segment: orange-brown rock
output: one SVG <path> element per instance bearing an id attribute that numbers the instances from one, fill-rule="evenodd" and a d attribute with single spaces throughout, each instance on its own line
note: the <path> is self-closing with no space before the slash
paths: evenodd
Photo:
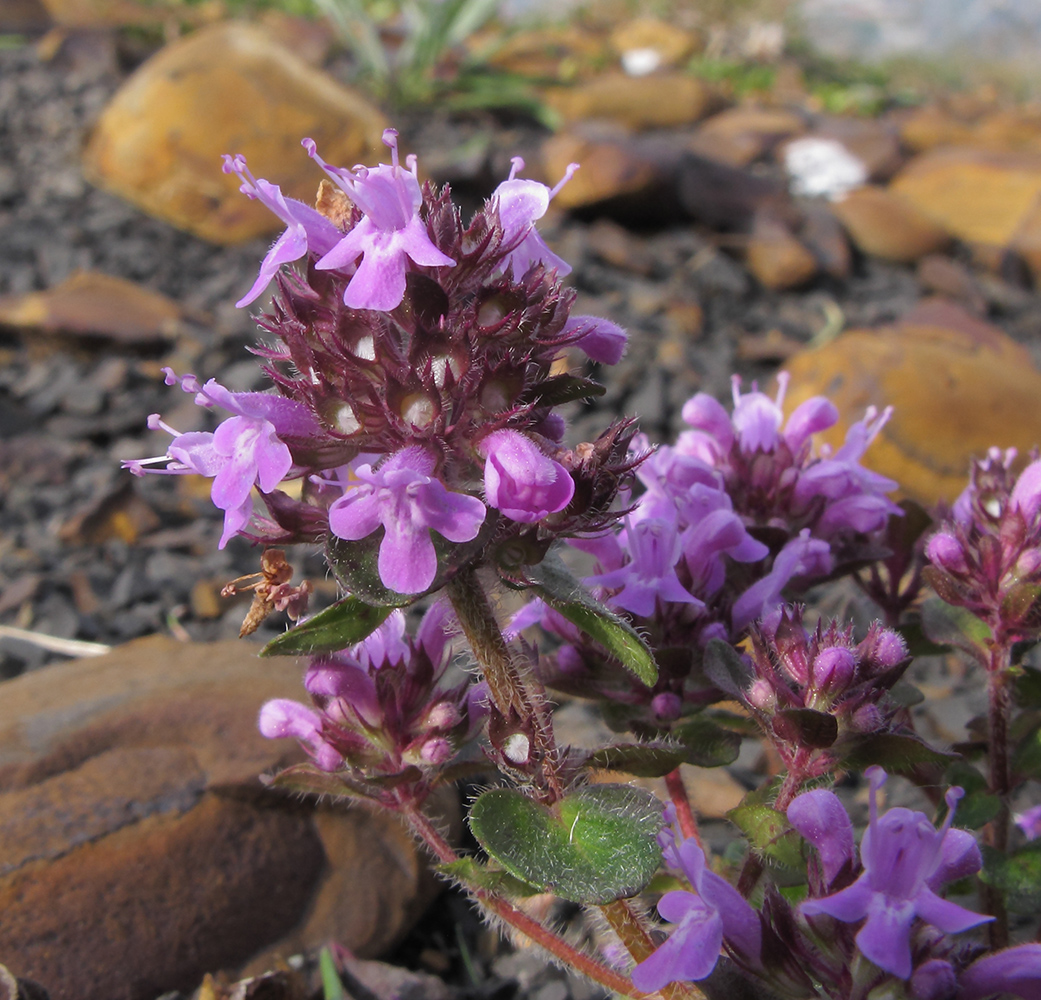
<path id="1" fill-rule="evenodd" d="M 942 499 L 952 502 L 966 485 L 971 457 L 984 455 L 989 447 L 1017 447 L 1023 455 L 1041 442 L 1041 412 L 1036 405 L 1041 392 L 1041 377 L 1025 349 L 997 328 L 942 300 L 931 300 L 915 308 L 899 323 L 885 328 L 849 330 L 824 347 L 794 356 L 785 364 L 792 377 L 786 405 L 792 408 L 811 396 L 826 393 L 840 409 L 841 423 L 824 437 L 835 445 L 841 444 L 848 426 L 862 417 L 867 406 L 894 406 L 894 414 L 864 457 L 865 465 L 899 482 L 902 493 L 928 505 Z"/>
<path id="2" fill-rule="evenodd" d="M 257 777 L 301 756 L 291 741 L 267 741 L 255 729 L 259 706 L 273 696 L 299 696 L 299 667 L 291 660 L 260 660 L 250 643 L 183 644 L 154 636 L 89 661 L 53 666 L 4 682 L 0 691 L 0 910 L 3 914 L 3 959 L 12 973 L 44 984 L 54 1000 L 150 1000 L 167 989 L 192 989 L 206 972 L 241 965 L 261 952 L 287 954 L 333 939 L 369 955 L 387 947 L 416 918 L 431 885 L 409 835 L 392 819 L 330 805 L 317 808 L 266 789 Z"/>
<path id="3" fill-rule="evenodd" d="M 122 28 L 129 26 L 143 27 L 160 25 L 170 21 L 186 24 L 200 24 L 220 18 L 224 12 L 223 5 L 212 0 L 198 5 L 177 4 L 171 0 L 163 0 L 153 3 L 142 0 L 42 0 L 54 23 L 64 28 L 77 29 Z"/>
<path id="4" fill-rule="evenodd" d="M 586 136 L 577 132 L 564 131 L 546 140 L 542 147 L 541 154 L 544 177 L 561 178 L 569 163 L 580 162 L 580 168 L 553 200 L 557 208 L 572 208 L 594 204 L 643 191 L 654 185 L 659 178 L 659 170 L 652 160 L 641 155 L 631 144 L 618 138 Z"/>
<path id="5" fill-rule="evenodd" d="M 746 247 L 746 265 L 757 280 L 768 289 L 779 290 L 797 287 L 806 283 L 814 277 L 818 270 L 818 263 L 813 253 L 782 222 L 766 217 L 760 217 L 756 221 Z"/>
<path id="6" fill-rule="evenodd" d="M 972 125 L 954 114 L 947 108 L 937 104 L 929 104 L 915 110 L 904 118 L 899 129 L 901 141 L 910 149 L 919 152 L 925 152 L 941 146 L 964 145 L 970 141 L 972 133 Z"/>
<path id="7" fill-rule="evenodd" d="M 82 155 L 84 171 L 90 181 L 129 200 L 147 212 L 216 243 L 232 243 L 281 229 L 282 225 L 266 208 L 240 194 L 236 178 L 221 173 L 221 153 L 244 153 L 254 174 L 281 185 L 285 194 L 312 203 L 322 175 L 299 145 L 302 137 L 312 136 L 324 158 L 340 165 L 371 161 L 383 151 L 379 141 L 386 122 L 376 107 L 273 40 L 263 28 L 235 20 L 208 27 L 161 49 L 130 77 L 101 114 Z"/>
<path id="8" fill-rule="evenodd" d="M 182 330 L 182 313 L 178 304 L 161 294 L 122 278 L 95 272 L 80 271 L 75 273 L 59 285 L 46 291 L 14 295 L 0 296 L 0 325 L 14 327 L 101 337 L 129 344 L 150 344 L 175 337 Z"/>
<path id="9" fill-rule="evenodd" d="M 480 32 L 467 42 L 471 49 L 483 50 L 482 57 L 492 66 L 530 78 L 556 80 L 563 82 L 586 78 L 610 56 L 605 41 L 593 34 L 573 25 L 563 25 L 520 31 L 503 39 L 499 31 L 490 36 Z"/>
<path id="10" fill-rule="evenodd" d="M 895 262 L 912 262 L 943 247 L 950 239 L 946 230 L 920 211 L 912 202 L 893 191 L 878 186 L 865 186 L 854 190 L 831 205 L 832 211 L 845 227 L 854 243 L 862 252 Z"/>
<path id="11" fill-rule="evenodd" d="M 805 132 L 805 122 L 802 117 L 789 110 L 746 105 L 727 109 L 704 120 L 691 138 L 690 149 L 700 155 L 739 167 L 746 166 L 782 140 Z"/>
<path id="12" fill-rule="evenodd" d="M 546 91 L 545 98 L 548 104 L 568 122 L 608 119 L 633 130 L 675 127 L 697 121 L 711 110 L 713 100 L 712 93 L 703 82 L 687 74 L 672 72 L 636 77 L 614 72 L 602 74 L 585 83 L 568 88 L 554 88 Z"/>
<path id="13" fill-rule="evenodd" d="M 1005 248 L 1011 243 L 1041 193 L 1041 154 L 997 153 L 962 148 L 940 150 L 915 157 L 893 180 L 891 189 L 911 202 L 924 214 L 960 240 Z"/>
<path id="14" fill-rule="evenodd" d="M 1041 286 L 1041 194 L 1024 215 L 1011 241 L 1011 249 L 1025 262 L 1033 277 L 1036 285 Z"/>
<path id="15" fill-rule="evenodd" d="M 609 44 L 616 54 L 624 58 L 627 53 L 642 50 L 651 50 L 657 57 L 657 67 L 673 67 L 694 51 L 699 41 L 697 35 L 678 26 L 655 18 L 645 17 L 621 23 L 609 35 Z"/>

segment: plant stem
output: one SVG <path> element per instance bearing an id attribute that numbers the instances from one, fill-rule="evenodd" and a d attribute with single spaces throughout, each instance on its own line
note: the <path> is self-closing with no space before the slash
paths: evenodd
<path id="1" fill-rule="evenodd" d="M 996 817 L 987 826 L 984 832 L 985 843 L 1004 854 L 1008 849 L 1010 810 L 1011 774 L 1009 747 L 1009 724 L 1012 706 L 1009 645 L 1003 644 L 992 649 L 988 671 L 989 708 L 988 712 L 989 776 L 990 791 L 1000 799 L 1000 808 Z M 1006 947 L 1009 942 L 1008 916 L 1003 895 L 999 889 L 987 886 L 984 894 L 987 911 L 996 918 L 989 928 L 991 948 L 996 949 Z"/>
<path id="2" fill-rule="evenodd" d="M 533 741 L 547 786 L 554 800 L 563 797 L 563 789 L 557 774 L 557 748 L 553 732 L 552 719 L 544 689 L 537 679 L 521 672 L 505 641 L 485 591 L 472 568 L 457 573 L 445 588 L 467 640 L 488 684 L 491 698 L 499 712 L 506 718 L 513 711 L 532 727 Z"/>
<path id="3" fill-rule="evenodd" d="M 790 760 L 788 769 L 772 808 L 784 814 L 795 797 L 804 780 L 804 769 L 812 755 L 811 751 L 800 749 Z M 761 858 L 752 847 L 746 858 L 738 879 L 736 888 L 747 899 L 753 892 L 763 871 L 763 863 Z"/>
<path id="4" fill-rule="evenodd" d="M 676 812 L 681 831 L 685 838 L 694 838 L 699 847 L 704 848 L 700 836 L 697 820 L 692 808 L 681 773 L 680 766 L 665 775 L 665 783 Z"/>
<path id="5" fill-rule="evenodd" d="M 656 949 L 656 945 L 638 915 L 626 900 L 620 899 L 607 904 L 600 905 L 598 908 L 635 962 L 639 963 L 651 955 Z M 661 989 L 660 993 L 664 1000 L 695 1000 L 705 995 L 692 983 L 674 982 Z"/>
<path id="6" fill-rule="evenodd" d="M 637 1000 L 646 996 L 633 986 L 628 979 L 591 956 L 576 949 L 557 934 L 517 908 L 505 899 L 488 890 L 469 886 L 468 891 L 483 907 L 561 961 L 568 967 L 598 983 L 614 993 Z M 401 811 L 415 832 L 439 861 L 445 865 L 460 860 L 459 856 L 415 804 L 409 803 L 401 805 Z"/>

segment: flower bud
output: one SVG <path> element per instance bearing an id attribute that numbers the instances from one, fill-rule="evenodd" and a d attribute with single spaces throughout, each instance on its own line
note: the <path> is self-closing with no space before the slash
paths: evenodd
<path id="1" fill-rule="evenodd" d="M 673 721 L 679 717 L 682 706 L 682 702 L 679 696 L 671 692 L 661 692 L 651 700 L 651 708 L 657 720 L 663 722 Z"/>
<path id="2" fill-rule="evenodd" d="M 831 646 L 820 651 L 814 660 L 812 668 L 811 685 L 818 692 L 833 696 L 839 694 L 847 688 L 853 679 L 856 672 L 857 661 L 853 651 L 844 646 Z"/>
<path id="3" fill-rule="evenodd" d="M 776 695 L 773 688 L 767 680 L 760 678 L 755 680 L 747 690 L 745 696 L 749 704 L 767 714 L 771 713 L 777 708 Z"/>
<path id="4" fill-rule="evenodd" d="M 454 752 L 451 743 L 443 737 L 435 737 L 424 742 L 420 750 L 420 758 L 423 763 L 435 766 L 443 764 L 450 760 Z"/>
<path id="5" fill-rule="evenodd" d="M 957 993 L 957 976 L 951 963 L 942 959 L 931 959 L 924 962 L 915 969 L 911 977 L 910 986 L 911 996 L 916 1000 L 951 1000 Z"/>
<path id="6" fill-rule="evenodd" d="M 902 637 L 897 633 L 884 627 L 876 621 L 869 630 L 868 634 L 855 650 L 862 665 L 862 669 L 872 673 L 880 673 L 892 668 L 907 658 L 907 647 Z"/>
<path id="7" fill-rule="evenodd" d="M 453 703 L 446 701 L 441 701 L 431 707 L 424 721 L 424 728 L 431 730 L 448 730 L 454 728 L 461 720 L 459 709 Z"/>
<path id="8" fill-rule="evenodd" d="M 968 567 L 962 545 L 954 535 L 946 532 L 939 532 L 929 540 L 926 552 L 928 559 L 935 565 L 949 572 L 956 573 L 963 573 L 967 571 Z"/>

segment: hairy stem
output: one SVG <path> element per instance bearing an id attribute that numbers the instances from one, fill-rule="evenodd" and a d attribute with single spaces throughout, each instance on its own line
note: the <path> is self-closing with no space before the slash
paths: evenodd
<path id="1" fill-rule="evenodd" d="M 638 1000 L 646 995 L 635 989 L 628 979 L 591 956 L 575 948 L 557 934 L 504 899 L 489 890 L 468 886 L 468 890 L 476 901 L 490 912 L 570 968 L 605 987 L 613 993 Z M 441 863 L 448 864 L 460 860 L 459 856 L 425 815 L 412 803 L 402 805 L 401 810 L 414 832 Z"/>
<path id="2" fill-rule="evenodd" d="M 699 847 L 703 847 L 696 817 L 693 811 L 679 767 L 665 775 L 665 782 L 671 801 L 675 807 L 681 831 L 685 838 L 694 838 Z"/>
<path id="3" fill-rule="evenodd" d="M 532 727 L 533 741 L 547 786 L 554 800 L 563 797 L 563 789 L 557 774 L 557 749 L 553 731 L 552 718 L 543 686 L 537 679 L 520 670 L 503 636 L 486 593 L 473 569 L 460 571 L 446 586 L 446 590 L 464 633 L 487 682 L 492 700 L 500 713 L 507 718 L 512 710 Z"/>
<path id="4" fill-rule="evenodd" d="M 988 667 L 989 697 L 988 721 L 989 765 L 989 785 L 991 793 L 1000 799 L 1000 809 L 997 816 L 985 827 L 984 838 L 986 843 L 1004 854 L 1008 849 L 1010 813 L 1011 773 L 1009 746 L 1009 726 L 1012 704 L 1009 646 L 1004 644 L 993 649 Z M 986 886 L 984 895 L 988 912 L 996 918 L 989 929 L 991 947 L 995 949 L 1006 947 L 1009 942 L 1008 916 L 1003 895 L 999 889 Z"/>

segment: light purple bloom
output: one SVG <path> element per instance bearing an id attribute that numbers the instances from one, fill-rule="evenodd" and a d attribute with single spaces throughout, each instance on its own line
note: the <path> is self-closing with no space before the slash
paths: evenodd
<path id="1" fill-rule="evenodd" d="M 972 964 L 959 978 L 958 1000 L 982 1000 L 1002 994 L 1011 994 L 1027 1000 L 1041 1000 L 1041 944 L 1031 943 L 1017 946 L 982 957 Z"/>
<path id="2" fill-rule="evenodd" d="M 351 488 L 331 505 L 329 512 L 330 529 L 338 538 L 357 540 L 367 537 L 382 525 L 386 531 L 378 555 L 379 576 L 386 587 L 400 593 L 420 593 L 431 585 L 437 573 L 437 558 L 429 530 L 435 530 L 450 541 L 465 542 L 475 538 L 485 518 L 485 505 L 478 499 L 466 494 L 448 491 L 433 475 L 436 463 L 435 458 L 419 446 L 411 446 L 394 453 L 375 469 L 370 465 L 362 465 L 353 470 L 361 485 Z"/>
<path id="3" fill-rule="evenodd" d="M 574 482 L 566 469 L 559 463 L 545 455 L 528 436 L 517 431 L 503 430 L 491 433 L 480 442 L 479 451 L 485 458 L 484 481 L 487 503 L 516 522 L 532 523 L 566 508 L 574 493 Z"/>
<path id="4" fill-rule="evenodd" d="M 758 914 L 731 884 L 710 870 L 703 851 L 694 838 L 685 839 L 673 829 L 667 827 L 659 837 L 666 862 L 682 871 L 695 891 L 674 890 L 664 894 L 658 904 L 659 915 L 677 925 L 668 939 L 650 956 L 633 969 L 631 979 L 637 989 L 651 994 L 673 981 L 696 981 L 706 978 L 715 967 L 724 943 L 748 963 L 758 966 L 761 947 L 761 927 Z M 674 809 L 670 806 L 665 810 L 667 820 L 675 819 Z"/>
<path id="5" fill-rule="evenodd" d="M 512 270 L 515 279 L 522 277 L 534 264 L 541 263 L 562 277 L 571 272 L 571 266 L 550 250 L 535 227 L 536 221 L 544 216 L 552 199 L 574 174 L 580 166 L 576 163 L 569 164 L 563 177 L 553 189 L 537 181 L 516 178 L 517 173 L 525 167 L 522 157 L 513 157 L 511 171 L 507 180 L 499 184 L 490 200 L 496 204 L 504 235 L 504 244 L 511 248 L 505 259 L 506 271 Z"/>
<path id="6" fill-rule="evenodd" d="M 703 602 L 688 592 L 679 581 L 675 568 L 681 554 L 680 541 L 673 524 L 665 520 L 651 518 L 634 523 L 628 522 L 624 532 L 631 560 L 621 568 L 585 579 L 587 583 L 613 589 L 622 588 L 617 594 L 610 598 L 610 603 L 640 616 L 648 617 L 654 614 L 657 601 L 686 603 L 704 609 Z"/>
<path id="7" fill-rule="evenodd" d="M 1033 462 L 1025 468 L 1018 478 L 1011 494 L 1010 501 L 1011 506 L 1021 511 L 1028 522 L 1032 522 L 1041 507 L 1041 460 Z"/>
<path id="8" fill-rule="evenodd" d="M 778 374 L 778 389 L 776 397 L 772 400 L 763 393 L 758 391 L 757 383 L 753 382 L 752 391 L 743 395 L 740 391 L 741 377 L 736 375 L 731 377 L 734 407 L 731 419 L 741 451 L 747 454 L 756 451 L 773 452 L 780 439 L 780 429 L 784 420 L 782 405 L 789 379 L 787 372 Z"/>
<path id="9" fill-rule="evenodd" d="M 258 277 L 249 292 L 235 304 L 241 309 L 258 298 L 282 265 L 302 258 L 309 252 L 321 256 L 329 252 L 343 235 L 335 225 L 313 208 L 298 200 L 284 197 L 278 186 L 254 177 L 247 168 L 245 156 L 240 155 L 224 155 L 223 173 L 236 173 L 241 182 L 240 190 L 252 199 L 259 200 L 288 227 L 272 246 L 262 262 Z"/>
<path id="10" fill-rule="evenodd" d="M 319 158 L 313 140 L 305 139 L 303 144 L 313 158 L 346 193 L 364 214 L 362 220 L 337 242 L 315 265 L 317 269 L 346 269 L 361 256 L 362 260 L 344 292 L 344 303 L 351 308 L 389 311 L 397 307 L 404 297 L 408 259 L 421 266 L 454 266 L 455 262 L 434 245 L 418 212 L 423 200 L 418 178 L 415 155 L 406 158 L 407 170 L 399 166 L 396 130 L 386 129 L 382 140 L 392 151 L 392 164 L 372 168 L 358 167 L 354 172 L 332 167 Z"/>
<path id="11" fill-rule="evenodd" d="M 799 576 L 825 576 L 831 570 L 832 560 L 830 549 L 827 542 L 810 537 L 808 528 L 799 535 L 787 542 L 775 559 L 773 567 L 767 575 L 754 583 L 735 601 L 732 611 L 732 622 L 735 630 L 742 629 L 756 619 L 764 617 L 776 608 L 782 601 L 782 592 L 792 578 Z"/>
<path id="12" fill-rule="evenodd" d="M 951 788 L 946 795 L 948 814 L 938 831 L 923 813 L 900 807 L 889 809 L 883 817 L 878 816 L 877 792 L 887 777 L 880 767 L 872 767 L 865 771 L 871 785 L 870 820 L 861 845 L 862 874 L 854 884 L 829 896 L 805 901 L 800 908 L 804 916 L 826 914 L 842 922 L 866 921 L 855 938 L 861 954 L 885 971 L 906 981 L 912 974 L 910 934 L 916 916 L 947 934 L 960 933 L 994 918 L 972 912 L 935 894 L 945 863 L 956 857 L 961 871 L 966 867 L 968 833 L 951 829 L 955 807 L 963 792 L 958 788 Z"/>
<path id="13" fill-rule="evenodd" d="M 173 436 L 166 454 L 149 459 L 124 461 L 123 466 L 136 475 L 152 472 L 171 474 L 195 473 L 213 479 L 211 498 L 216 506 L 225 512 L 224 527 L 219 547 L 223 548 L 231 537 L 247 525 L 252 513 L 251 491 L 255 484 L 266 493 L 273 491 L 289 473 L 293 465 L 291 452 L 281 438 L 320 434 L 320 426 L 305 404 L 274 394 L 256 392 L 234 393 L 212 379 L 201 386 L 194 375 L 176 376 L 170 368 L 164 368 L 167 384 L 180 383 L 183 390 L 195 394 L 197 403 L 207 407 L 218 405 L 236 415 L 221 423 L 215 432 L 190 432 L 182 434 L 162 421 L 157 414 L 151 415 L 148 424 L 151 429 L 165 431 Z M 167 463 L 164 469 L 145 469 L 146 464 Z"/>
<path id="14" fill-rule="evenodd" d="M 323 771 L 336 771 L 343 765 L 343 757 L 323 739 L 321 732 L 322 724 L 320 716 L 311 709 L 299 703 L 286 699 L 276 699 L 266 703 L 259 713 L 258 726 L 262 735 L 268 738 L 294 737 L 305 745 L 317 766 Z"/>
<path id="15" fill-rule="evenodd" d="M 1019 827 L 1028 840 L 1035 840 L 1041 833 L 1041 804 L 1031 808 L 1022 813 L 1014 814 L 1014 823 Z"/>
<path id="16" fill-rule="evenodd" d="M 609 320 L 585 315 L 569 317 L 562 332 L 565 337 L 580 334 L 574 342 L 591 360 L 604 364 L 613 365 L 618 363 L 624 355 L 627 347 L 628 335 L 623 328 Z"/>
<path id="17" fill-rule="evenodd" d="M 852 824 L 843 806 L 835 794 L 825 789 L 816 789 L 797 796 L 789 805 L 786 815 L 792 825 L 819 853 L 826 885 L 830 885 L 845 865 L 854 859 L 854 836 Z"/>

